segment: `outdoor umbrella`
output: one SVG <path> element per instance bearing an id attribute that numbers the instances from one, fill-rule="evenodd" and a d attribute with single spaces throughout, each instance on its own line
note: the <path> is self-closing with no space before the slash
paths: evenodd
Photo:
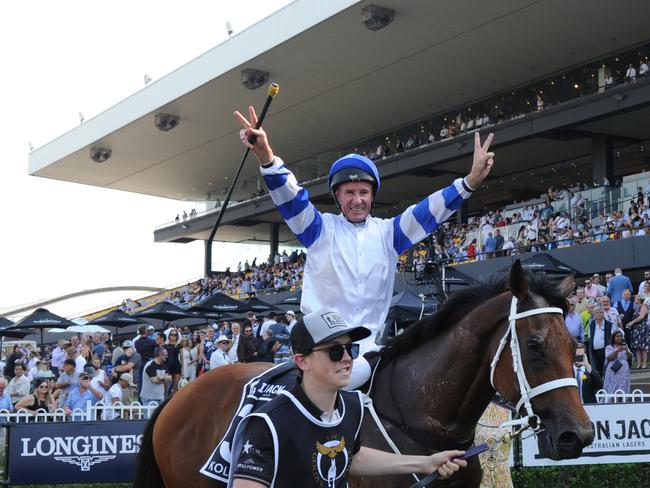
<path id="1" fill-rule="evenodd" d="M 532 271 L 542 271 L 549 274 L 564 274 L 577 273 L 578 271 L 574 268 L 546 253 L 534 253 L 533 255 L 521 260 L 521 264 L 522 268 L 531 270 Z M 502 270 L 503 271 L 510 271 L 510 265 Z"/>
<path id="2" fill-rule="evenodd" d="M 12 330 L 27 331 L 40 330 L 40 341 L 42 347 L 43 345 L 43 335 L 44 329 L 57 328 L 65 328 L 77 325 L 74 322 L 54 314 L 43 308 L 39 308 L 13 325 L 9 326 L 6 330 Z"/>
<path id="3" fill-rule="evenodd" d="M 115 309 L 110 312 L 87 323 L 87 325 L 96 325 L 116 328 L 115 329 L 115 334 L 117 337 L 117 329 L 134 325 L 142 324 L 144 320 L 135 318 L 118 309 Z"/>
<path id="4" fill-rule="evenodd" d="M 4 317 L 0 317 L 0 339 L 5 337 L 21 339 L 30 334 L 30 332 L 24 332 L 13 330 L 5 330 L 9 327 L 14 324 L 14 322 Z"/>
<path id="5" fill-rule="evenodd" d="M 212 311 L 205 309 L 199 309 L 192 307 L 187 311 L 192 313 L 193 318 L 200 318 L 208 320 L 213 320 L 215 321 L 222 320 L 231 321 L 236 318 L 230 315 L 225 312 L 216 311 Z"/>
<path id="6" fill-rule="evenodd" d="M 220 292 L 218 292 L 210 297 L 199 303 L 190 309 L 193 312 L 217 312 L 235 314 L 248 312 L 251 308 L 243 302 L 230 297 Z"/>
<path id="7" fill-rule="evenodd" d="M 131 317 L 140 318 L 145 318 L 162 320 L 167 322 L 171 322 L 177 320 L 185 318 L 195 318 L 195 316 L 179 307 L 167 301 L 163 301 L 149 308 L 135 314 Z"/>
<path id="8" fill-rule="evenodd" d="M 417 320 L 422 316 L 431 315 L 437 309 L 438 301 L 431 297 L 425 297 L 424 300 L 410 291 L 406 290 L 395 294 L 392 298 L 388 314 L 388 318 L 392 320 Z"/>
<path id="9" fill-rule="evenodd" d="M 252 298 L 245 302 L 246 304 L 253 312 L 264 313 L 271 311 L 282 312 L 280 309 L 256 297 L 252 297 Z"/>
<path id="10" fill-rule="evenodd" d="M 283 299 L 279 304 L 284 305 L 299 306 L 301 302 L 302 290 L 299 290 L 292 293 Z"/>

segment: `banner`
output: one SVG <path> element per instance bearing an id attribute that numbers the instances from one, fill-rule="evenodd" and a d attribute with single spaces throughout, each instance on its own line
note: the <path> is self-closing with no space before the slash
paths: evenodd
<path id="1" fill-rule="evenodd" d="M 580 458 L 560 461 L 553 461 L 539 456 L 537 441 L 533 435 L 522 442 L 522 458 L 524 466 L 551 466 L 620 463 L 631 463 L 650 462 L 650 403 L 620 403 L 618 404 L 602 404 L 584 405 L 585 409 L 591 421 L 595 436 L 593 443 L 585 448 Z"/>
<path id="2" fill-rule="evenodd" d="M 8 470 L 10 484 L 36 484 L 40 483 L 55 484 L 113 482 L 131 481 L 134 477 L 136 458 L 146 421 L 127 421 L 32 423 L 6 425 L 9 437 Z"/>

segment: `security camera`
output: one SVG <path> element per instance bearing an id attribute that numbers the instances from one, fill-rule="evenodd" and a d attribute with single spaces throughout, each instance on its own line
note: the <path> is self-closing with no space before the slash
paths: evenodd
<path id="1" fill-rule="evenodd" d="M 248 89 L 253 90 L 258 88 L 266 84 L 269 78 L 269 73 L 267 72 L 251 68 L 247 68 L 241 72 L 241 83 Z"/>
<path id="2" fill-rule="evenodd" d="M 97 163 L 102 163 L 109 159 L 112 155 L 112 151 L 110 148 L 98 147 L 92 147 L 90 151 L 90 156 L 93 161 Z"/>
<path id="3" fill-rule="evenodd" d="M 168 114 L 162 113 L 158 113 L 155 117 L 155 121 L 154 123 L 155 127 L 162 131 L 166 132 L 171 130 L 179 125 L 180 119 L 177 115 Z"/>

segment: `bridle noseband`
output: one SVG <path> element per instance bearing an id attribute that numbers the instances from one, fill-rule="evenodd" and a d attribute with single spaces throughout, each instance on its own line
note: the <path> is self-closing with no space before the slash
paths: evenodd
<path id="1" fill-rule="evenodd" d="M 518 412 L 523 404 L 526 411 L 526 417 L 502 423 L 500 427 L 522 426 L 527 427 L 537 433 L 541 428 L 541 423 L 539 418 L 533 411 L 531 399 L 549 391 L 565 387 L 578 387 L 576 379 L 572 377 L 563 378 L 550 381 L 534 387 L 530 386 L 524 370 L 516 328 L 517 319 L 548 313 L 564 314 L 563 309 L 556 307 L 544 307 L 517 313 L 518 298 L 513 295 L 508 319 L 509 326 L 501 340 L 499 346 L 490 366 L 490 382 L 495 391 L 494 374 L 501 355 L 506 346 L 508 337 L 510 335 L 510 346 L 514 372 L 518 382 L 521 396 L 514 410 Z"/>

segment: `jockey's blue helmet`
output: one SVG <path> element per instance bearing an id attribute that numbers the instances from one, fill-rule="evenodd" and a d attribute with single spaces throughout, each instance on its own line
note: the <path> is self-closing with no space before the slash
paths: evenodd
<path id="1" fill-rule="evenodd" d="M 368 158 L 364 156 L 356 154 L 348 154 L 334 162 L 330 169 L 328 181 L 330 192 L 334 195 L 337 187 L 343 183 L 359 181 L 365 181 L 371 183 L 373 187 L 373 195 L 376 194 L 380 186 L 380 177 L 376 165 Z"/>

